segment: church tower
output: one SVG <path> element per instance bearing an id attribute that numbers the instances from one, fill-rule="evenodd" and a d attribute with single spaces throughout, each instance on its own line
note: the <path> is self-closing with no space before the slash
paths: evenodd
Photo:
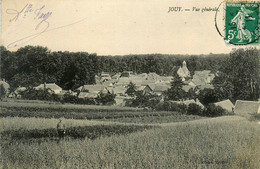
<path id="1" fill-rule="evenodd" d="M 179 68 L 177 72 L 177 74 L 181 77 L 184 82 L 186 77 L 187 78 L 190 77 L 190 73 L 187 67 L 186 62 L 187 61 L 183 61 L 182 65 L 183 66 Z"/>

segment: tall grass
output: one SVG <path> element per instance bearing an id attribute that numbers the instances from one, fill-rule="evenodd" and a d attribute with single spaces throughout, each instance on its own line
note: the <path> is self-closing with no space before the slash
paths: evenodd
<path id="1" fill-rule="evenodd" d="M 50 141 L 39 144 L 34 143 L 28 144 L 18 142 L 12 145 L 2 145 L 3 168 L 98 168 L 186 168 L 254 168 L 260 165 L 259 160 L 257 160 L 260 147 L 260 128 L 255 123 L 251 123 L 244 119 L 236 117 L 219 117 L 221 118 L 209 119 L 180 123 L 146 131 L 123 136 L 102 137 L 95 140 L 65 140 L 58 143 Z"/>
<path id="2" fill-rule="evenodd" d="M 26 118 L 20 117 L 6 117 L 4 118 L 0 118 L 0 133 L 1 131 L 14 130 L 26 130 L 41 129 L 56 128 L 57 124 L 59 121 L 59 119 L 51 118 L 50 119 L 42 118 L 30 117 Z M 65 119 L 63 118 L 62 120 L 66 128 L 68 128 L 78 126 L 83 126 L 100 125 L 104 125 L 119 124 L 119 123 L 108 121 L 103 121 L 87 120 L 69 119 Z"/>

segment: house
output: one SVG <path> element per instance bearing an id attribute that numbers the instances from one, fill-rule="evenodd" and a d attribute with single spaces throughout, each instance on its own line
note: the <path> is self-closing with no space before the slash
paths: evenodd
<path id="1" fill-rule="evenodd" d="M 7 96 L 9 94 L 10 90 L 10 86 L 7 82 L 6 83 L 4 79 L 3 82 L 1 79 L 0 84 L 1 85 L 2 85 L 5 91 L 5 96 Z"/>
<path id="2" fill-rule="evenodd" d="M 153 80 L 149 79 L 151 80 L 144 80 L 141 82 L 141 86 L 151 85 L 156 83 L 156 81 L 152 79 Z"/>
<path id="3" fill-rule="evenodd" d="M 120 106 L 125 106 L 126 102 L 129 100 L 133 99 L 133 97 L 125 96 L 116 96 L 115 99 L 115 105 Z"/>
<path id="4" fill-rule="evenodd" d="M 158 95 L 162 95 L 163 92 L 167 91 L 170 87 L 170 85 L 166 85 L 156 84 L 153 91 L 154 91 L 154 93 Z"/>
<path id="5" fill-rule="evenodd" d="M 110 78 L 115 79 L 119 79 L 121 75 L 121 73 L 117 73 L 115 74 Z"/>
<path id="6" fill-rule="evenodd" d="M 125 93 L 127 89 L 126 87 L 122 86 L 116 86 L 112 87 L 109 87 L 107 88 L 109 92 L 117 95 L 125 95 Z"/>
<path id="7" fill-rule="evenodd" d="M 80 92 L 78 96 L 78 98 L 97 98 L 98 94 L 96 93 Z"/>
<path id="8" fill-rule="evenodd" d="M 96 94 L 101 92 L 106 93 L 107 93 L 107 90 L 105 86 L 100 84 L 97 84 L 93 85 L 86 85 L 82 86 L 77 89 L 78 91 L 92 93 L 96 93 Z"/>
<path id="9" fill-rule="evenodd" d="M 196 101 L 193 99 L 190 100 L 178 101 L 171 101 L 172 103 L 183 104 L 187 106 L 192 103 L 199 105 L 201 108 L 204 108 L 204 105 L 201 103 L 200 102 L 197 98 Z"/>
<path id="10" fill-rule="evenodd" d="M 107 87 L 110 87 L 115 85 L 118 81 L 117 79 L 112 79 L 105 81 L 101 84 Z"/>
<path id="11" fill-rule="evenodd" d="M 100 76 L 100 81 L 101 83 L 112 79 L 109 73 L 105 72 L 102 72 Z"/>
<path id="12" fill-rule="evenodd" d="M 195 86 L 191 85 L 185 85 L 181 88 L 186 92 L 187 92 L 191 89 L 195 89 Z"/>
<path id="13" fill-rule="evenodd" d="M 259 113 L 260 113 L 260 101 L 251 101 L 241 100 L 237 100 L 235 104 L 234 113 L 238 115 L 245 116 L 249 116 L 250 114 Z"/>
<path id="14" fill-rule="evenodd" d="M 126 87 L 131 81 L 130 78 L 126 77 L 121 77 L 116 84 L 118 86 L 122 86 Z"/>
<path id="15" fill-rule="evenodd" d="M 157 81 L 158 80 L 160 76 L 158 74 L 154 73 L 148 73 L 146 79 L 146 80 L 150 80 Z"/>
<path id="16" fill-rule="evenodd" d="M 21 96 L 20 92 L 22 92 L 26 90 L 26 87 L 18 87 L 15 91 L 10 93 L 8 96 L 10 98 L 21 98 Z"/>
<path id="17" fill-rule="evenodd" d="M 134 74 L 133 71 L 123 71 L 120 76 L 121 77 L 129 77 Z"/>
<path id="18" fill-rule="evenodd" d="M 183 67 L 179 67 L 179 70 L 178 68 L 177 73 L 179 76 L 180 77 L 182 78 L 182 81 L 185 81 L 185 79 L 190 77 L 190 73 L 188 69 L 185 61 L 183 61 L 182 66 Z"/>
<path id="19" fill-rule="evenodd" d="M 174 79 L 173 78 L 172 76 L 159 76 L 157 79 L 156 83 L 172 83 L 170 82 Z"/>
<path id="20" fill-rule="evenodd" d="M 193 76 L 192 81 L 196 86 L 202 86 L 211 84 L 211 83 L 215 76 L 210 70 L 205 70 L 201 71 L 195 71 Z"/>
<path id="21" fill-rule="evenodd" d="M 38 86 L 33 88 L 36 90 L 50 89 L 52 91 L 56 94 L 58 94 L 62 92 L 62 88 L 57 85 L 58 84 L 52 83 L 44 83 L 46 84 L 41 84 Z"/>
<path id="22" fill-rule="evenodd" d="M 64 98 L 62 97 L 66 94 L 69 94 L 73 96 L 77 96 L 77 92 L 74 92 L 70 90 L 62 90 L 61 93 L 56 94 L 60 97 L 58 98 Z"/>
<path id="23" fill-rule="evenodd" d="M 139 76 L 134 75 L 130 77 L 129 78 L 130 82 L 131 82 L 137 86 L 141 86 L 142 84 L 142 80 L 143 82 L 144 78 Z"/>
<path id="24" fill-rule="evenodd" d="M 149 85 L 144 85 L 146 86 L 141 86 L 137 87 L 137 91 L 143 91 L 143 94 L 149 94 L 153 92 L 153 91 Z"/>
<path id="25" fill-rule="evenodd" d="M 226 100 L 225 100 L 218 102 L 214 103 L 215 106 L 219 106 L 223 108 L 225 110 L 229 112 L 233 112 L 234 108 L 234 106 L 232 102 L 228 99 Z"/>

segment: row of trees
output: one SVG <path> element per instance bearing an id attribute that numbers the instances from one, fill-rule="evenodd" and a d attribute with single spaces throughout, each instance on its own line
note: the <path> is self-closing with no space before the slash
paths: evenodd
<path id="1" fill-rule="evenodd" d="M 101 56 L 98 58 L 100 62 L 99 67 L 100 70 L 113 73 L 116 72 L 121 72 L 125 70 L 129 70 L 133 71 L 137 73 L 145 73 L 154 72 L 160 75 L 172 75 L 176 68 L 177 67 L 181 66 L 184 59 L 188 63 L 187 65 L 192 75 L 194 71 L 199 70 L 210 70 L 215 71 L 219 69 L 220 63 L 229 55 L 225 54 L 220 54 L 198 55 L 173 55 L 151 54 L 147 54 L 145 55 L 137 55 L 115 56 L 111 57 L 107 56 Z"/>
<path id="2" fill-rule="evenodd" d="M 40 90 L 36 90 L 33 88 L 29 88 L 24 91 L 18 93 L 20 94 L 22 99 L 33 100 L 38 100 L 51 101 L 65 103 L 79 104 L 92 105 L 111 105 L 115 104 L 115 99 L 116 95 L 111 93 L 102 93 L 102 92 L 95 98 L 80 98 L 77 96 L 70 93 L 66 93 L 62 96 L 59 96 L 49 89 Z"/>
<path id="3" fill-rule="evenodd" d="M 64 89 L 74 89 L 82 85 L 87 84 L 94 84 L 95 82 L 96 66 L 98 61 L 96 54 L 89 54 L 85 52 L 79 52 L 75 53 L 69 52 L 52 52 L 46 48 L 38 46 L 36 47 L 31 46 L 27 46 L 17 50 L 16 52 L 11 52 L 7 50 L 3 47 L 0 48 L 1 54 L 1 78 L 3 78 L 10 84 L 13 89 L 19 86 L 29 87 L 38 85 L 45 82 L 53 82 L 58 84 Z"/>

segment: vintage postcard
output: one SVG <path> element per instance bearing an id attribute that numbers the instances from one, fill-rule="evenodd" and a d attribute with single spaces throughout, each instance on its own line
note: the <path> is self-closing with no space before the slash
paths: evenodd
<path id="1" fill-rule="evenodd" d="M 175 169 L 192 168 L 238 168 L 255 169 L 260 167 L 260 50 L 259 45 L 260 1 L 246 0 L 167 0 L 163 1 L 157 0 L 1 0 L 0 83 L 0 168 L 113 168 L 117 169 L 126 168 L 171 168 Z"/>

